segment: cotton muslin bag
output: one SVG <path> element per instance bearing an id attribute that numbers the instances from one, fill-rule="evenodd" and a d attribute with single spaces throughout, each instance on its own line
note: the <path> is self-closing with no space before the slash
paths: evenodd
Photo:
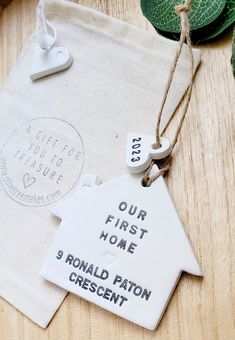
<path id="1" fill-rule="evenodd" d="M 74 59 L 71 69 L 34 82 L 30 80 L 29 73 L 36 42 L 33 37 L 24 49 L 15 67 L 8 78 L 0 94 L 1 109 L 0 114 L 1 175 L 0 204 L 1 215 L 0 234 L 0 295 L 42 327 L 46 327 L 55 312 L 66 295 L 65 291 L 49 283 L 40 277 L 39 273 L 59 223 L 49 210 L 52 205 L 69 197 L 78 183 L 81 173 L 90 172 L 98 174 L 104 181 L 126 173 L 125 160 L 125 152 L 126 136 L 128 132 L 154 133 L 154 124 L 177 44 L 153 33 L 147 32 L 90 9 L 65 1 L 45 1 L 46 16 L 58 31 L 58 45 L 68 48 Z M 164 126 L 178 104 L 189 84 L 190 78 L 190 65 L 186 51 L 179 61 L 164 116 Z M 195 68 L 199 62 L 201 52 L 194 50 Z"/>

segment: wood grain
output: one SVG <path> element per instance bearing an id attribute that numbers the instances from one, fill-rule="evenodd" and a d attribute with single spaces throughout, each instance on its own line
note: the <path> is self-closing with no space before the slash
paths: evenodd
<path id="1" fill-rule="evenodd" d="M 0 12 L 6 5 L 7 7 L 8 3 L 12 0 L 0 0 Z"/>
<path id="2" fill-rule="evenodd" d="M 51 340 L 58 339 L 77 340 L 118 339 L 129 340 L 133 339 L 196 340 L 235 340 L 235 271 L 234 267 L 235 253 L 235 208 L 234 191 L 235 185 L 234 168 L 234 144 L 235 88 L 230 65 L 231 49 L 231 32 L 228 32 L 223 38 L 213 43 L 202 46 L 202 63 L 195 80 L 191 102 L 175 153 L 173 167 L 167 179 L 178 210 L 203 268 L 205 276 L 203 280 L 185 275 L 182 278 L 158 329 L 152 332 L 143 329 L 70 294 L 46 330 L 42 330 L 5 301 L 0 298 L 0 340 Z M 0 15 L 0 84 L 4 82 L 22 47 L 34 29 L 36 0 L 13 0 Z M 138 0 L 83 0 L 78 2 L 147 29 L 151 27 L 142 16 Z M 169 137 L 174 132 L 181 110 L 179 109 L 169 131 Z"/>

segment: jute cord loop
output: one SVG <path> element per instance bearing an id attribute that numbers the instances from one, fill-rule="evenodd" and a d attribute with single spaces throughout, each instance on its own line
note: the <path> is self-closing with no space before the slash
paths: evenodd
<path id="1" fill-rule="evenodd" d="M 190 10 L 191 0 L 186 0 L 184 4 L 175 6 L 176 13 L 180 16 L 181 30 L 180 38 L 173 63 L 171 67 L 164 93 L 159 112 L 155 130 L 156 136 L 156 143 L 155 147 L 158 148 L 161 146 L 160 141 L 161 134 L 160 133 L 160 126 L 163 112 L 175 72 L 176 67 L 183 48 L 184 42 L 186 42 L 188 47 L 190 60 L 191 64 L 191 77 L 190 84 L 186 93 L 185 98 L 185 104 L 183 110 L 182 116 L 179 122 L 178 126 L 176 130 L 175 136 L 172 142 L 172 150 L 173 150 L 178 140 L 179 134 L 181 130 L 187 111 L 191 97 L 193 80 L 194 66 L 193 52 L 192 48 L 192 44 L 190 36 L 190 26 L 189 21 L 188 14 Z M 144 186 L 149 186 L 160 176 L 164 176 L 171 166 L 171 157 L 169 156 L 162 162 L 158 162 L 159 170 L 156 175 L 151 175 L 152 168 L 155 163 L 153 160 L 144 175 L 142 182 Z"/>

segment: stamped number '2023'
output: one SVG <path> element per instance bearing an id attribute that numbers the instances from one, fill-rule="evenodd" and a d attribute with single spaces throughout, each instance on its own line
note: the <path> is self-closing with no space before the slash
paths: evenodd
<path id="1" fill-rule="evenodd" d="M 132 149 L 133 149 L 132 151 L 132 155 L 136 155 L 141 153 L 141 148 L 140 150 L 141 144 L 140 145 L 141 137 L 137 138 L 134 138 L 132 142 L 133 142 Z M 136 156 L 132 158 L 131 159 L 132 162 L 136 162 L 140 160 L 140 156 Z"/>

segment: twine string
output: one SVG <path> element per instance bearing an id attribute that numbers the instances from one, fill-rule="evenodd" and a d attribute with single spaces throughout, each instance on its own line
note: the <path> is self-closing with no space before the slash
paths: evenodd
<path id="1" fill-rule="evenodd" d="M 46 51 L 48 51 L 55 45 L 57 38 L 57 33 L 55 28 L 50 24 L 46 18 L 46 16 L 44 10 L 44 2 L 45 1 L 41 0 L 38 5 L 37 8 L 37 13 L 39 29 L 37 36 L 38 43 L 41 48 Z"/>
<path id="2" fill-rule="evenodd" d="M 185 0 L 184 4 L 179 5 L 175 6 L 175 12 L 179 15 L 180 19 L 181 27 L 181 31 L 179 43 L 176 52 L 175 57 L 172 64 L 167 82 L 164 93 L 160 108 L 156 125 L 156 143 L 155 148 L 161 148 L 160 137 L 161 137 L 160 130 L 160 126 L 163 112 L 169 93 L 179 58 L 181 54 L 184 43 L 185 41 L 188 46 L 191 65 L 191 77 L 190 84 L 186 93 L 186 101 L 184 106 L 182 115 L 176 130 L 175 136 L 172 142 L 172 150 L 173 150 L 178 140 L 179 135 L 186 115 L 190 100 L 192 91 L 193 80 L 194 66 L 194 60 L 193 55 L 192 44 L 190 36 L 190 26 L 189 21 L 188 14 L 190 10 L 191 0 Z M 142 181 L 144 186 L 149 186 L 160 176 L 164 176 L 171 166 L 171 156 L 169 156 L 161 163 L 159 170 L 156 175 L 151 175 L 152 168 L 156 161 L 152 161 L 149 167 L 146 171 Z"/>

